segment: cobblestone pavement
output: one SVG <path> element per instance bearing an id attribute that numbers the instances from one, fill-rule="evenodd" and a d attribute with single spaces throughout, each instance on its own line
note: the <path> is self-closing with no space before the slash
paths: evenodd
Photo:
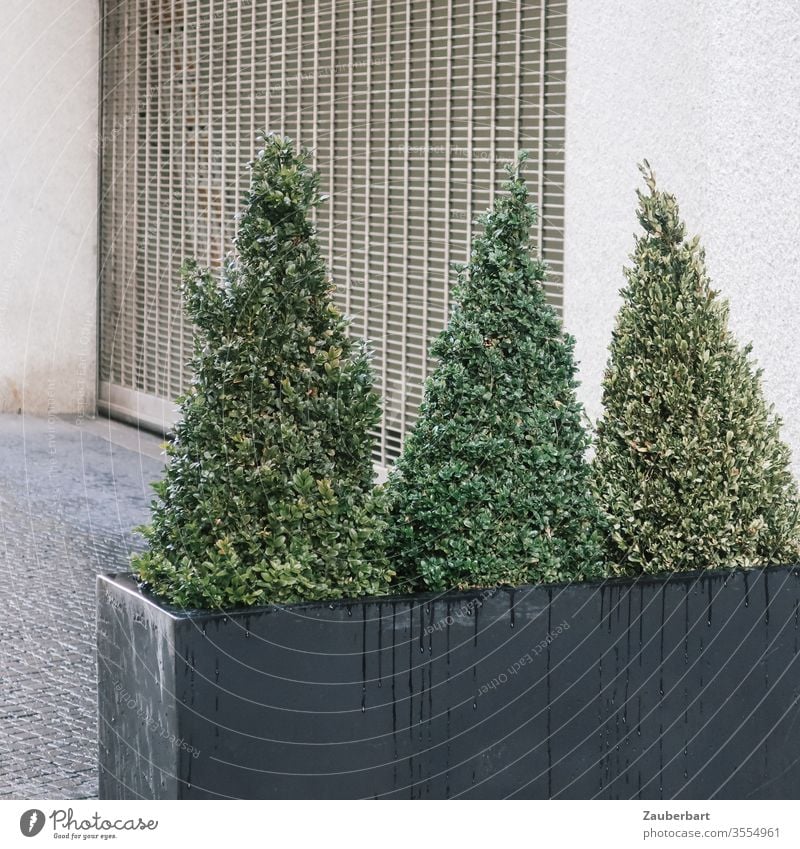
<path id="1" fill-rule="evenodd" d="M 158 438 L 103 419 L 86 420 L 0 415 L 0 746 L 0 798 L 70 799 L 95 797 L 97 790 L 95 615 L 95 574 L 124 568 L 131 548 L 141 544 L 131 529 L 147 519 L 151 493 L 149 483 L 159 476 L 163 462 Z"/>

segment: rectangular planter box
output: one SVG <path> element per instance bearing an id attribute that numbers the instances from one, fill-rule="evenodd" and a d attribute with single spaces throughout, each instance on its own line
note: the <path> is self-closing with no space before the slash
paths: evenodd
<path id="1" fill-rule="evenodd" d="M 800 793 L 800 665 L 798 661 L 800 568 L 776 567 L 763 570 L 697 574 L 564 586 L 519 588 L 251 609 L 228 613 L 180 612 L 141 592 L 129 575 L 98 578 L 100 798 L 642 798 L 797 798 Z"/>

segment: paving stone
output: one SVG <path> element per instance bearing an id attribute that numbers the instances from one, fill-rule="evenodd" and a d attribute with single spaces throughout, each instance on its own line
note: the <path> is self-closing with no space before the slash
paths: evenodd
<path id="1" fill-rule="evenodd" d="M 97 795 L 97 748 L 95 622 L 95 574 L 124 569 L 131 551 L 142 544 L 131 529 L 147 520 L 152 493 L 149 484 L 161 474 L 160 439 L 106 421 L 0 415 L 0 688 L 0 799 L 48 799 L 91 798 Z"/>

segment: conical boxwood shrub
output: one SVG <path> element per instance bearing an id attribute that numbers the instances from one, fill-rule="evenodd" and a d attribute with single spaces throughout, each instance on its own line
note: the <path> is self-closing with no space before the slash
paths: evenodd
<path id="1" fill-rule="evenodd" d="M 144 530 L 150 549 L 134 558 L 134 569 L 153 591 L 179 606 L 216 607 L 348 597 L 385 592 L 391 574 L 378 542 L 384 524 L 373 493 L 372 430 L 381 415 L 366 350 L 347 336 L 347 322 L 331 300 L 331 283 L 308 214 L 320 201 L 317 176 L 306 167 L 306 153 L 296 154 L 291 140 L 269 135 L 252 166 L 251 186 L 235 241 L 235 259 L 228 260 L 221 284 L 191 262 L 184 269 L 186 308 L 196 327 L 192 386 L 180 403 L 181 417 L 168 451 L 166 478 L 157 484 L 151 525 Z"/>
<path id="2" fill-rule="evenodd" d="M 573 340 L 563 333 L 559 317 L 547 302 L 543 286 L 545 266 L 532 254 L 528 236 L 536 215 L 518 168 L 508 167 L 509 178 L 491 211 L 480 219 L 484 231 L 473 241 L 470 263 L 458 270 L 457 307 L 448 325 L 431 347 L 438 365 L 427 383 L 419 418 L 386 485 L 391 507 L 388 549 L 400 583 L 434 590 L 579 579 L 597 574 L 600 560 L 596 507 L 590 494 L 588 467 L 584 459 L 588 438 L 581 421 L 582 409 L 576 400 Z"/>
<path id="3" fill-rule="evenodd" d="M 622 574 L 758 565 L 796 561 L 800 544 L 797 490 L 791 474 L 789 450 L 779 437 L 780 422 L 762 396 L 761 373 L 750 363 L 750 346 L 740 348 L 728 328 L 728 305 L 711 287 L 698 239 L 687 240 L 675 197 L 658 189 L 647 162 L 642 168 L 648 191 L 639 193 L 638 219 L 645 232 L 637 237 L 610 349 L 610 358 L 603 382 L 604 415 L 598 424 L 593 480 L 609 528 L 608 557 L 614 572 Z"/>

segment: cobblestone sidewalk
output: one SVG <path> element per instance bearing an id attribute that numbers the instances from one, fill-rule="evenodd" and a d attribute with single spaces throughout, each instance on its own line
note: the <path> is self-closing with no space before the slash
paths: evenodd
<path id="1" fill-rule="evenodd" d="M 158 438 L 109 421 L 0 415 L 0 798 L 72 799 L 94 797 L 97 791 L 95 624 L 95 577 L 98 572 L 124 569 L 130 549 L 140 543 L 130 530 L 147 519 L 151 493 L 149 483 L 159 476 L 163 462 Z"/>

